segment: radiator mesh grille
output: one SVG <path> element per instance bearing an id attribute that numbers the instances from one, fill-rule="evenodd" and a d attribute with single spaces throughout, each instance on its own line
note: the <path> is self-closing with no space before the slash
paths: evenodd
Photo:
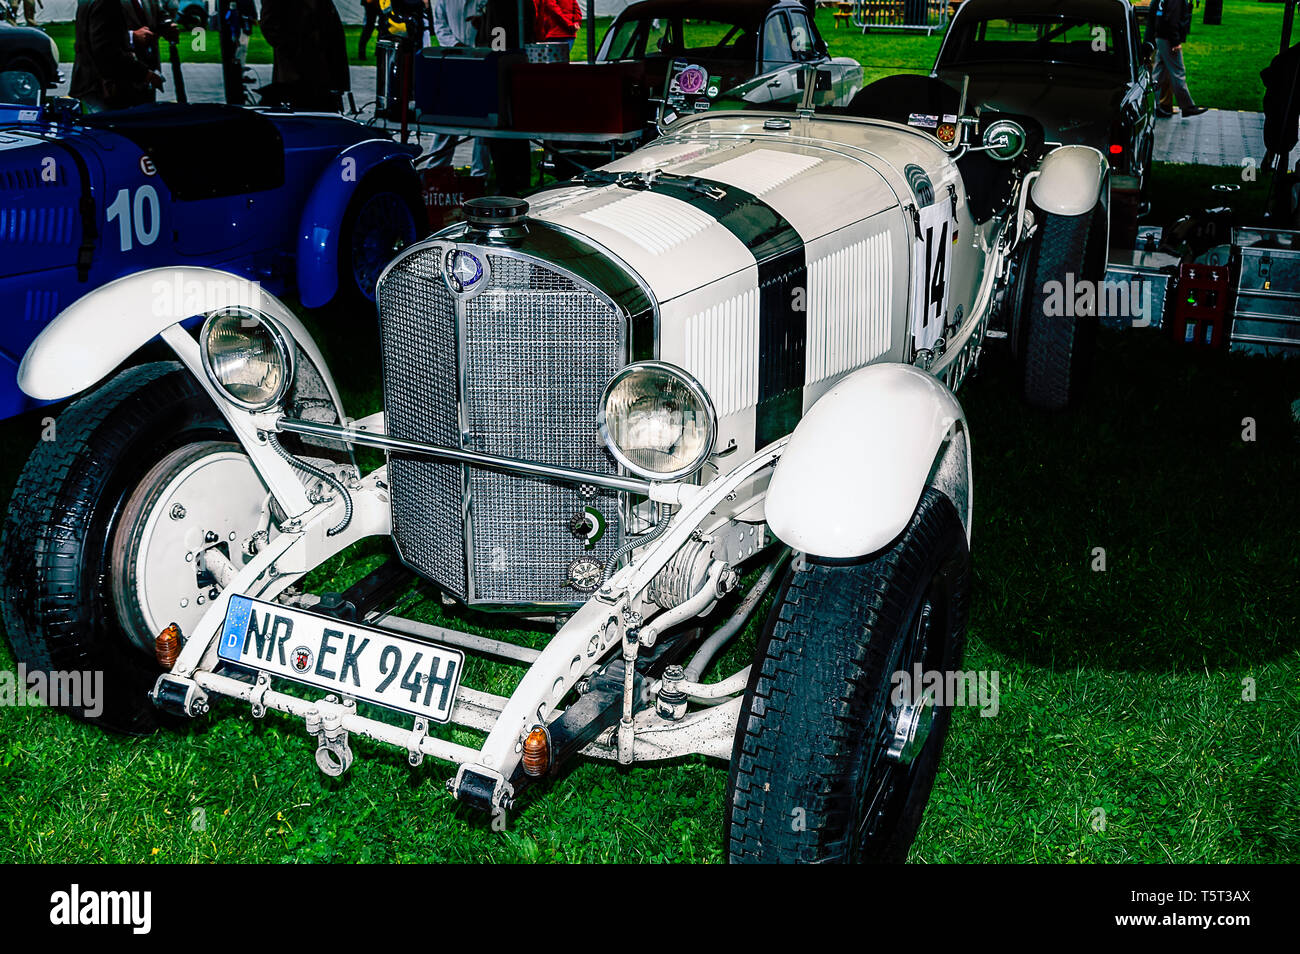
<path id="1" fill-rule="evenodd" d="M 597 440 L 593 420 L 604 385 L 624 362 L 626 329 L 619 311 L 584 286 L 534 260 L 485 252 L 491 279 L 486 291 L 462 303 L 463 315 L 439 274 L 442 249 L 414 253 L 394 268 L 379 291 L 385 362 L 385 397 L 390 433 L 398 436 L 601 473 L 615 473 L 614 463 Z M 570 485 L 481 470 L 394 457 L 390 464 L 395 540 L 407 561 L 461 599 L 490 604 L 577 604 L 581 595 L 563 585 L 568 565 L 580 555 L 605 560 L 620 540 L 616 495 L 602 492 L 587 500 Z M 608 529 L 591 551 L 567 529 L 569 520 L 587 505 L 600 511 Z"/>

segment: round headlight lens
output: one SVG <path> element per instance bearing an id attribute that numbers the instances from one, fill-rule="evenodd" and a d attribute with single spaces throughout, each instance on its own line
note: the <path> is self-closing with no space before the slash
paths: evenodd
<path id="1" fill-rule="evenodd" d="M 238 309 L 228 309 L 211 314 L 205 322 L 200 335 L 202 360 L 209 378 L 234 403 L 248 410 L 264 410 L 278 403 L 284 396 L 292 379 L 292 352 L 280 330 L 254 312 Z"/>
<path id="2" fill-rule="evenodd" d="M 601 436 L 615 458 L 632 472 L 650 479 L 677 479 L 693 473 L 705 462 L 712 450 L 716 432 L 716 415 L 707 394 L 695 379 L 680 369 L 664 363 L 651 361 L 630 365 L 618 372 L 606 387 L 598 419 Z"/>

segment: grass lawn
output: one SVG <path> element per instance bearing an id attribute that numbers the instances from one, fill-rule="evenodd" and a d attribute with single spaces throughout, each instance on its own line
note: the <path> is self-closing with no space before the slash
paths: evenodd
<path id="1" fill-rule="evenodd" d="M 1279 49 L 1283 4 L 1248 0 L 1225 0 L 1222 26 L 1203 26 L 1199 9 L 1184 54 L 1190 86 L 1198 103 L 1222 109 L 1260 110 L 1263 92 L 1259 74 Z M 942 39 L 883 30 L 862 34 L 850 27 L 836 28 L 829 8 L 818 12 L 818 24 L 834 55 L 856 58 L 864 67 L 866 82 L 898 72 L 929 72 Z M 219 62 L 217 38 L 190 36 L 182 43 L 182 59 L 187 62 Z M 43 25 L 59 45 L 61 61 L 70 65 L 73 59 L 72 23 L 52 23 Z M 270 63 L 273 51 L 256 29 L 249 46 L 249 63 Z M 370 62 L 357 59 L 357 38 L 361 27 L 352 25 L 347 29 L 349 58 L 355 66 Z M 585 25 L 576 40 L 574 56 L 586 56 Z M 598 18 L 598 37 L 603 37 L 610 19 Z M 369 52 L 373 59 L 373 41 Z"/>
<path id="2" fill-rule="evenodd" d="M 1007 363 L 993 352 L 961 395 L 970 420 L 975 457 L 974 595 L 966 669 L 997 672 L 1001 696 L 997 716 L 960 708 L 913 856 L 914 861 L 1293 862 L 1300 860 L 1300 583 L 1300 449 L 1288 405 L 1300 395 L 1300 364 L 1185 352 L 1154 331 L 1103 337 L 1093 388 L 1080 408 L 1064 417 L 1036 414 L 1019 404 Z M 360 740 L 354 769 L 341 780 L 322 777 L 301 724 L 274 713 L 257 722 L 234 702 L 218 701 L 208 718 L 144 739 L 116 738 L 40 708 L 0 708 L 0 861 L 720 861 L 725 767 L 699 758 L 627 769 L 585 762 L 525 799 L 503 833 L 452 801 L 443 784 L 451 769 L 432 760 L 412 771 L 401 754 Z M 379 408 L 375 343 L 324 325 L 324 345 L 354 415 Z M 1158 166 L 1156 208 L 1177 212 L 1219 180 L 1223 170 Z M 40 413 L 0 423 L 0 500 L 5 496 L 40 429 Z M 383 560 L 385 544 L 375 540 L 314 573 L 312 589 L 342 589 Z M 423 590 L 410 593 L 407 615 L 481 629 L 484 620 L 448 614 Z M 507 693 L 521 670 L 478 664 L 469 670 L 468 684 Z M 752 628 L 727 655 L 735 663 L 753 647 Z M 511 637 L 538 646 L 546 633 L 525 627 Z M 0 640 L 0 669 L 15 665 L 7 643 Z M 1246 417 L 1256 420 L 1256 440 L 1242 440 Z M 1105 549 L 1105 570 L 1095 571 L 1096 547 Z"/>

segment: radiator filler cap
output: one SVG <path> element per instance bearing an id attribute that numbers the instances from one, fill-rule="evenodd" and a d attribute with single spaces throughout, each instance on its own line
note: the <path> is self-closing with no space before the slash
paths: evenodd
<path id="1" fill-rule="evenodd" d="M 462 206 L 466 221 L 471 225 L 483 228 L 491 228 L 519 224 L 528 215 L 529 207 L 527 201 L 519 198 L 499 196 L 488 196 L 470 199 L 464 202 Z"/>

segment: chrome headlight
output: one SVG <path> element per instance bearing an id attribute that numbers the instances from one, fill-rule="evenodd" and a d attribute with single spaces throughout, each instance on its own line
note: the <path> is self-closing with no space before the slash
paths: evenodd
<path id="1" fill-rule="evenodd" d="M 210 380 L 233 403 L 249 411 L 263 411 L 283 400 L 293 378 L 293 350 L 280 329 L 258 313 L 244 309 L 232 308 L 212 313 L 205 321 L 200 334 L 200 347 L 203 366 Z"/>
<path id="2" fill-rule="evenodd" d="M 647 479 L 667 480 L 685 477 L 699 469 L 711 454 L 716 436 L 716 414 L 707 394 L 695 379 L 679 368 L 656 360 L 630 364 L 618 372 L 606 387 L 597 420 L 600 435 L 615 458 L 631 472 Z"/>

